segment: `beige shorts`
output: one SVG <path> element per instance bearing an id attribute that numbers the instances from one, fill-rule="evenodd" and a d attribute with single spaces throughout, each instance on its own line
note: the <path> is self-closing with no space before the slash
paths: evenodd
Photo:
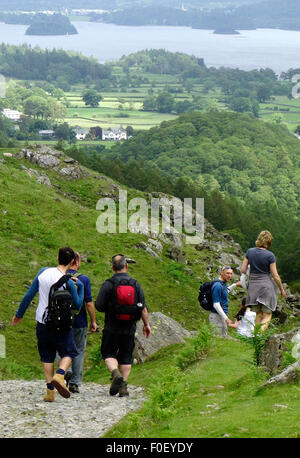
<path id="1" fill-rule="evenodd" d="M 268 314 L 272 314 L 272 310 L 269 309 L 269 308 L 262 304 L 251 305 L 251 311 L 258 313 L 261 312 Z"/>

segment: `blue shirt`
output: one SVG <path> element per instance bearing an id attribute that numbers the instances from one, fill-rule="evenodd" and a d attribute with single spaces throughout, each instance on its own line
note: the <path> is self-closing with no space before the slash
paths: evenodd
<path id="1" fill-rule="evenodd" d="M 219 279 L 217 279 L 213 284 L 211 289 L 212 293 L 212 297 L 213 303 L 220 303 L 221 306 L 225 314 L 228 315 L 228 291 L 226 282 L 224 282 Z M 217 313 L 217 312 L 213 307 L 211 311 L 213 313 Z"/>
<path id="2" fill-rule="evenodd" d="M 275 256 L 271 251 L 254 247 L 247 250 L 245 257 L 247 258 L 250 265 L 250 273 L 270 273 L 270 264 L 277 262 Z"/>
<path id="3" fill-rule="evenodd" d="M 92 298 L 91 285 L 89 277 L 85 275 L 81 274 L 76 277 L 83 283 L 84 287 L 84 301 L 79 313 L 75 316 L 73 324 L 73 328 L 83 328 L 88 326 L 87 314 L 86 307 L 86 303 L 92 302 Z M 72 269 L 68 269 L 67 273 L 71 273 L 73 275 L 77 274 L 77 271 Z"/>

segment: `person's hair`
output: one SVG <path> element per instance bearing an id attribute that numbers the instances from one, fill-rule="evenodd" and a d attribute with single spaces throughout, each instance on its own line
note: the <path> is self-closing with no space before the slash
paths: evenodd
<path id="1" fill-rule="evenodd" d="M 272 235 L 269 231 L 265 230 L 261 232 L 260 233 L 256 241 L 256 246 L 258 247 L 262 247 L 267 249 L 270 248 L 271 245 L 273 240 L 273 236 Z"/>
<path id="2" fill-rule="evenodd" d="M 72 248 L 68 247 L 62 247 L 64 248 L 60 248 L 58 254 L 58 261 L 60 265 L 62 265 L 66 266 L 71 263 L 72 259 L 73 261 L 75 257 L 75 253 Z"/>
<path id="3" fill-rule="evenodd" d="M 80 254 L 79 253 L 75 251 L 74 254 L 74 260 L 75 262 L 80 261 Z"/>
<path id="4" fill-rule="evenodd" d="M 221 272 L 223 272 L 225 270 L 229 270 L 230 269 L 231 271 L 232 267 L 230 266 L 224 266 L 221 268 Z"/>
<path id="5" fill-rule="evenodd" d="M 122 270 L 126 267 L 127 263 L 125 256 L 121 254 L 117 254 L 112 257 L 112 264 L 113 270 L 117 271 L 117 272 Z"/>
<path id="6" fill-rule="evenodd" d="M 246 298 L 245 296 L 242 300 L 242 306 L 241 308 L 237 313 L 235 317 L 236 320 L 240 321 L 241 319 L 244 315 L 248 306 L 247 304 L 246 306 Z"/>

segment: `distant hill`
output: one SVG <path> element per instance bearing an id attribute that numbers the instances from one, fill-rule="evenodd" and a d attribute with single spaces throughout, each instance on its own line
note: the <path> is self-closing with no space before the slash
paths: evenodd
<path id="1" fill-rule="evenodd" d="M 181 116 L 173 121 L 164 122 L 160 126 L 138 134 L 125 143 L 112 147 L 104 156 L 116 165 L 115 161 L 130 163 L 132 169 L 134 161 L 158 169 L 171 180 L 186 178 L 176 186 L 177 192 L 187 195 L 193 188 L 196 195 L 205 195 L 205 215 L 216 228 L 231 232 L 244 247 L 255 242 L 256 233 L 262 226 L 271 230 L 275 239 L 274 246 L 278 255 L 278 260 L 284 278 L 289 281 L 298 279 L 300 231 L 300 197 L 299 193 L 300 173 L 300 141 L 283 126 L 266 123 L 245 114 L 215 111 L 204 113 L 195 111 Z"/>

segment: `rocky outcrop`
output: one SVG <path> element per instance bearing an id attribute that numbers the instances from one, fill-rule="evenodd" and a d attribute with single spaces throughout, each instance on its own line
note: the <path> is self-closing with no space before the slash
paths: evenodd
<path id="1" fill-rule="evenodd" d="M 27 175 L 36 179 L 38 183 L 43 184 L 49 187 L 51 187 L 51 182 L 48 176 L 44 173 L 34 169 L 29 169 L 24 166 L 21 166 L 21 167 L 27 174 Z"/>
<path id="2" fill-rule="evenodd" d="M 23 159 L 44 169 L 51 169 L 56 171 L 62 178 L 69 180 L 75 180 L 88 175 L 76 160 L 68 157 L 62 152 L 46 146 L 36 145 L 35 148 L 29 149 L 23 148 L 20 152 L 15 155 L 16 158 Z M 33 169 L 28 169 L 24 168 L 30 171 L 31 176 L 39 175 L 37 171 L 34 172 Z M 41 180 L 40 182 L 49 186 L 48 180 Z"/>
<path id="3" fill-rule="evenodd" d="M 261 354 L 260 359 L 260 364 L 268 369 L 271 375 L 275 375 L 279 371 L 281 364 L 283 351 L 286 351 L 286 342 L 292 342 L 294 337 L 300 332 L 300 327 L 282 334 L 276 334 L 270 337 L 267 342 Z"/>
<path id="4" fill-rule="evenodd" d="M 154 312 L 149 314 L 149 320 L 152 332 L 150 338 L 146 338 L 143 334 L 143 322 L 140 320 L 137 324 L 137 329 L 135 339 L 135 344 L 134 357 L 137 363 L 143 363 L 147 358 L 155 353 L 159 350 L 168 346 L 178 343 L 183 343 L 187 337 L 192 337 L 193 333 L 181 327 L 176 321 L 160 312 Z"/>

